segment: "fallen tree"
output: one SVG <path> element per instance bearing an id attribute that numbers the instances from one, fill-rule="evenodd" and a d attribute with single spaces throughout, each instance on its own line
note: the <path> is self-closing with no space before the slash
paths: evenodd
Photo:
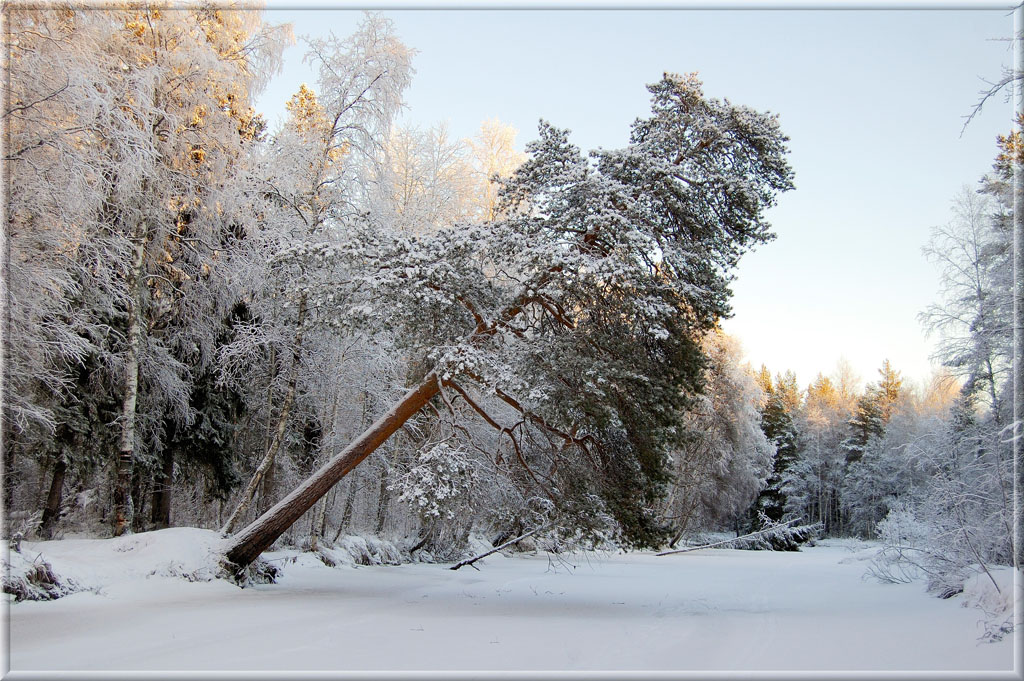
<path id="1" fill-rule="evenodd" d="M 509 459 L 524 470 L 530 483 L 564 512 L 582 519 L 604 512 L 614 518 L 627 542 L 652 544 L 661 538 L 650 504 L 667 477 L 667 453 L 682 435 L 681 416 L 702 387 L 703 355 L 698 341 L 728 312 L 730 272 L 748 247 L 772 237 L 762 214 L 778 193 L 792 188 L 784 138 L 775 117 L 704 97 L 697 77 L 668 75 L 652 87 L 652 117 L 634 123 L 630 145 L 621 150 L 592 152 L 589 159 L 568 142 L 568 133 L 541 122 L 540 139 L 527 147 L 531 157 L 502 188 L 502 218 L 484 226 L 471 224 L 418 239 L 384 233 L 369 220 L 348 230 L 352 243 L 322 246 L 356 272 L 351 320 L 391 331 L 428 370 L 389 410 L 339 454 L 232 539 L 225 557 L 238 571 L 251 562 L 343 477 L 436 397 L 438 409 L 453 413 L 456 401 L 496 430 Z M 541 470 L 531 448 L 550 449 Z"/>
<path id="2" fill-rule="evenodd" d="M 795 551 L 799 550 L 799 545 L 807 542 L 823 529 L 823 523 L 817 523 L 792 527 L 793 520 L 781 523 L 773 523 L 759 530 L 736 537 L 681 549 L 677 549 L 660 552 L 656 556 L 663 556 L 695 551 L 704 549 L 725 547 L 752 550 L 776 550 Z"/>
<path id="3" fill-rule="evenodd" d="M 523 534 L 507 541 L 489 550 L 467 559 L 460 561 L 448 569 L 457 570 L 465 566 L 471 566 L 475 568 L 474 563 L 482 559 L 517 543 L 531 536 L 544 529 L 544 527 L 536 527 Z"/>

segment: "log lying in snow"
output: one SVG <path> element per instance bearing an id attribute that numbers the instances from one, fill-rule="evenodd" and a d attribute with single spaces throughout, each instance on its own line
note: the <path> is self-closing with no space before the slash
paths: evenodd
<path id="1" fill-rule="evenodd" d="M 698 546 L 662 552 L 655 555 L 662 556 L 730 545 L 732 548 L 760 550 L 782 550 L 795 551 L 799 550 L 799 545 L 805 543 L 813 537 L 822 527 L 822 523 L 789 527 L 795 521 L 788 521 L 784 523 L 773 524 L 760 530 L 737 537 Z"/>
<path id="2" fill-rule="evenodd" d="M 494 548 L 472 558 L 461 561 L 450 568 L 452 570 L 456 570 L 466 565 L 472 566 L 477 561 L 516 543 L 528 537 L 545 528 L 545 526 L 535 528 L 520 536 L 510 540 Z"/>

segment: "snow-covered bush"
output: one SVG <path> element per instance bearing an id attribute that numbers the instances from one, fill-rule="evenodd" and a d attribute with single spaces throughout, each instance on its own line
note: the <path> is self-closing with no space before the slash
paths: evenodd
<path id="1" fill-rule="evenodd" d="M 870 564 L 869 573 L 881 581 L 899 583 L 912 581 L 923 577 L 928 572 L 924 564 L 928 559 L 929 547 L 932 543 L 932 531 L 913 514 L 906 506 L 901 504 L 891 509 L 885 518 L 878 524 L 876 532 L 883 545 Z"/>
<path id="2" fill-rule="evenodd" d="M 83 589 L 74 579 L 63 578 L 54 571 L 51 565 L 38 554 L 32 559 L 19 551 L 12 549 L 6 556 L 0 558 L 4 593 L 11 594 L 16 601 L 29 600 L 52 600 Z"/>
<path id="3" fill-rule="evenodd" d="M 403 562 L 402 554 L 394 544 L 372 537 L 366 537 L 351 535 L 343 536 L 332 550 L 327 550 L 336 562 L 352 565 L 397 565 Z"/>
<path id="4" fill-rule="evenodd" d="M 984 632 L 980 638 L 985 641 L 998 641 L 1014 630 L 1014 608 L 1015 590 L 1013 569 L 1006 567 L 987 571 L 986 573 L 979 572 L 966 580 L 963 589 L 963 606 L 978 608 L 985 614 Z"/>

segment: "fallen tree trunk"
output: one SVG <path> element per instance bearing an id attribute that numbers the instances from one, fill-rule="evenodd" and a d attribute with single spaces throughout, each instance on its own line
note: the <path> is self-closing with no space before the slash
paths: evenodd
<path id="1" fill-rule="evenodd" d="M 463 560 L 448 569 L 457 570 L 464 566 L 472 566 L 476 561 L 493 554 L 526 538 L 545 528 L 543 527 L 538 527 L 529 531 L 522 535 L 508 541 L 490 550 L 469 559 Z"/>
<path id="2" fill-rule="evenodd" d="M 813 532 L 820 528 L 820 524 L 809 525 L 793 528 L 789 526 L 796 521 L 791 520 L 784 523 L 774 523 L 760 530 L 736 537 L 698 546 L 666 551 L 656 554 L 658 556 L 670 555 L 727 545 L 741 543 L 754 538 L 769 537 L 775 534 L 784 534 L 791 531 L 798 532 L 800 542 L 807 540 Z"/>
<path id="3" fill-rule="evenodd" d="M 225 555 L 234 570 L 240 571 L 250 564 L 339 481 L 384 442 L 432 398 L 440 392 L 438 376 L 431 371 L 419 385 L 412 389 L 398 402 L 347 447 L 297 488 L 234 537 Z"/>

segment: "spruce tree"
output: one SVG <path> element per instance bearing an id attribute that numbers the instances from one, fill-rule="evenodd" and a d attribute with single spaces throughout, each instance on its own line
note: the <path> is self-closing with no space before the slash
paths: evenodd
<path id="1" fill-rule="evenodd" d="M 850 434 L 841 446 L 846 453 L 846 460 L 848 466 L 860 460 L 863 456 L 866 448 L 872 440 L 880 439 L 884 435 L 886 425 L 892 416 L 896 404 L 900 397 L 902 389 L 902 379 L 898 371 L 893 370 L 887 358 L 879 370 L 880 380 L 876 383 L 868 386 L 863 395 L 858 399 L 854 416 L 849 422 Z"/>
<path id="2" fill-rule="evenodd" d="M 790 372 L 777 376 L 774 384 L 766 367 L 762 366 L 757 379 L 765 395 L 765 400 L 761 410 L 761 428 L 774 449 L 771 472 L 763 489 L 748 514 L 748 525 L 754 530 L 761 512 L 775 522 L 782 521 L 787 501 L 784 489 L 785 473 L 798 458 L 798 435 L 793 412 L 794 399 L 799 399 L 795 387 L 795 375 Z"/>

